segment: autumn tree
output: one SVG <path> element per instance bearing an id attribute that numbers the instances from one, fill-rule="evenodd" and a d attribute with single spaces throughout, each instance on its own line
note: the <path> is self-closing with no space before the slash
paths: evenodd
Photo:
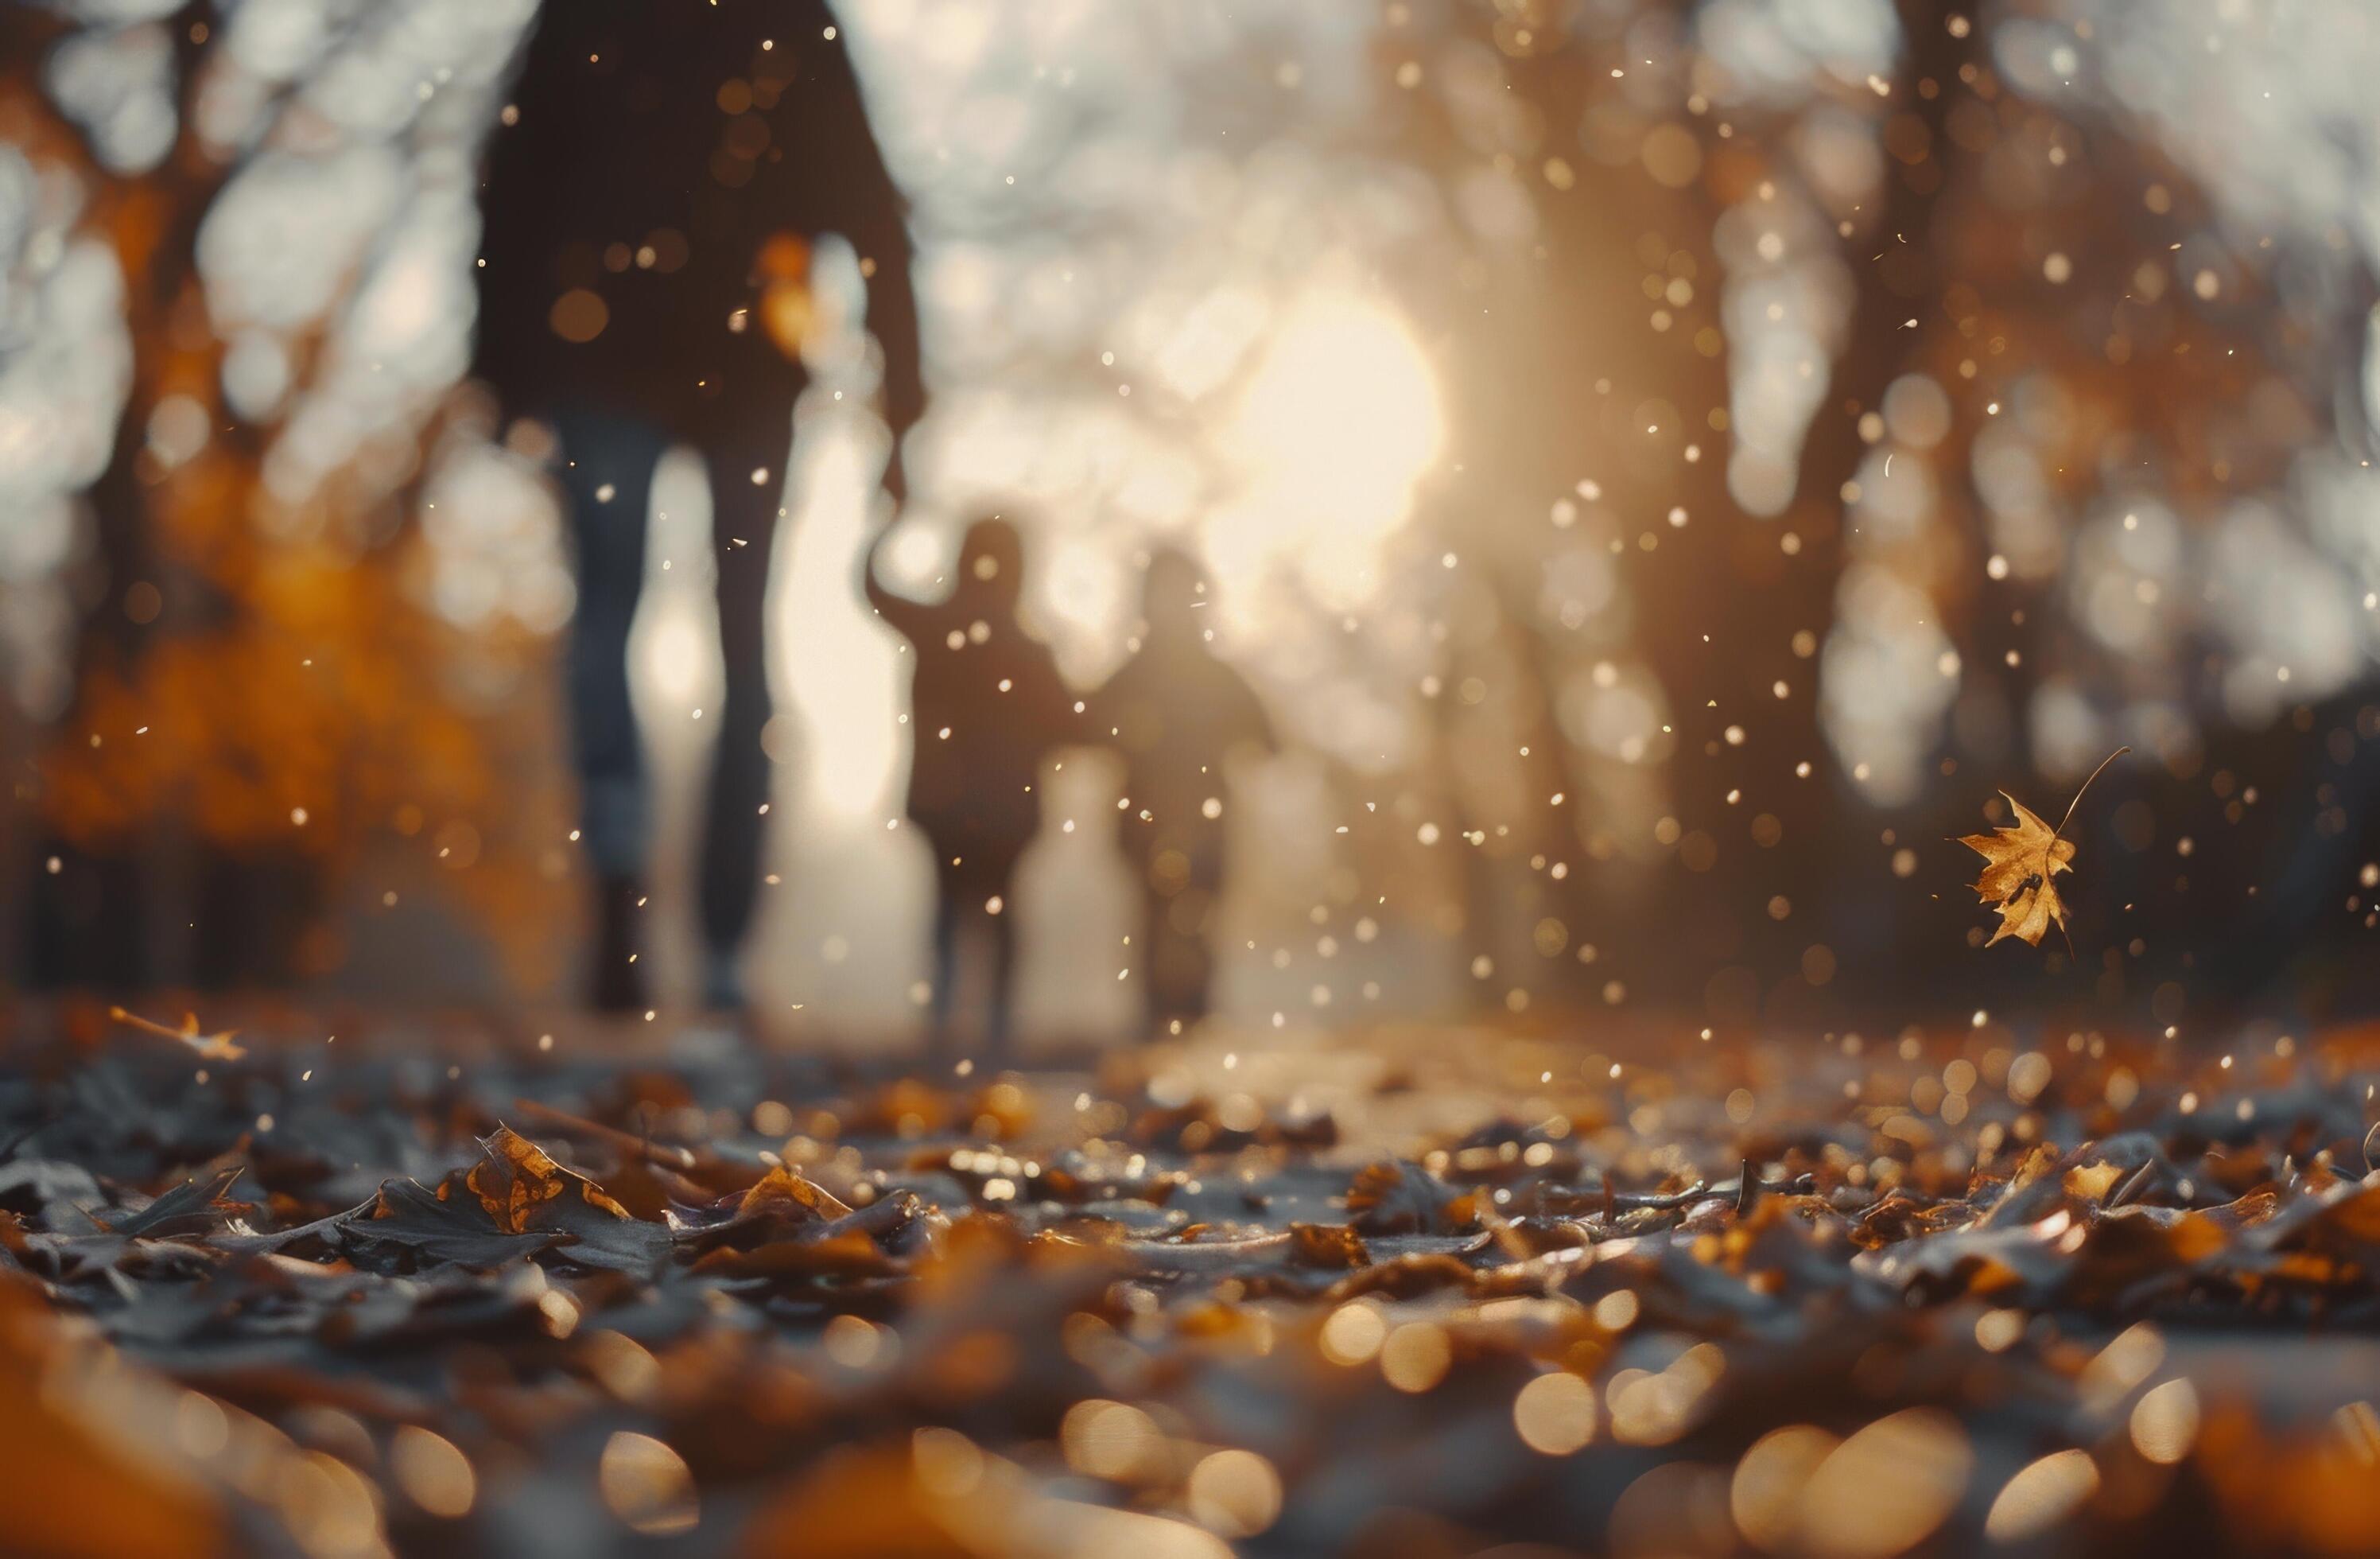
<path id="1" fill-rule="evenodd" d="M 2087 98 L 2046 103 L 2007 81 L 1986 47 L 2003 17 L 1903 3 L 1872 71 L 1797 61 L 1793 91 L 1760 91 L 1704 30 L 1714 6 L 1592 7 L 1514 1 L 1463 6 L 1392 67 L 1433 89 L 1405 125 L 1415 153 L 1475 212 L 1492 181 L 1524 190 L 1536 221 L 1493 236 L 1446 301 L 1470 491 L 1434 518 L 1536 652 L 1514 690 L 1647 688 L 1661 719 L 1621 769 L 1640 800 L 1633 816 L 1594 776 L 1617 770 L 1568 722 L 1570 779 L 1540 776 L 1523 787 L 1539 805 L 1567 790 L 1585 868 L 1563 895 L 1580 920 L 1659 929 L 1621 957 L 1641 988 L 1742 1017 L 1765 1005 L 1797 1011 L 1852 958 L 1870 993 L 1932 979 L 1964 928 L 1948 909 L 1886 912 L 1946 834 L 1973 825 L 1971 777 L 2068 784 L 2157 699 L 2200 712 L 2220 737 L 2223 656 L 2130 658 L 2091 628 L 2083 582 L 2127 493 L 2204 520 L 2244 492 L 2281 485 L 2361 360 L 2360 333 L 2317 322 L 2355 319 L 2361 281 L 2309 319 L 2277 295 L 2288 261 L 2209 241 L 2210 201 L 2138 119 Z M 1787 367 L 1815 388 L 1801 421 L 1747 430 L 1767 324 L 1780 321 L 1808 339 Z M 2151 745 L 2175 788 L 2197 775 L 2195 720 Z M 2043 754 L 2044 713 L 2081 699 L 2101 725 Z M 1609 562 L 1586 567 L 1578 532 Z"/>
<path id="2" fill-rule="evenodd" d="M 105 242 L 122 279 L 130 379 L 107 461 L 83 496 L 92 542 L 82 567 L 72 699 L 27 787 L 50 838 L 35 854 L 34 977 L 125 986 L 179 977 L 211 984 L 318 974 L 341 959 L 322 895 L 373 837 L 410 837 L 455 868 L 467 902 L 512 920 L 566 866 L 552 813 L 499 792 L 495 777 L 535 749 L 540 733 L 473 689 L 515 682 L 532 632 L 460 633 L 428 605 L 419 528 L 435 452 L 468 432 L 470 411 L 433 382 L 398 387 L 377 427 L 348 423 L 358 377 L 372 375 L 366 311 L 413 282 L 396 231 L 446 189 L 468 200 L 469 156 L 484 112 L 434 64 L 407 108 L 371 123 L 339 93 L 407 65 L 418 41 L 408 12 L 326 5 L 297 49 L 264 37 L 262 12 L 193 0 L 152 20 L 122 24 L 62 9 L 13 6 L 5 17 L 6 135 L 45 172 L 84 190 L 78 229 Z M 411 189 L 358 244 L 321 305 L 267 329 L 243 322 L 208 250 L 235 192 L 258 192 L 361 149 L 407 152 Z M 127 145 L 107 115 L 149 86 L 115 55 L 164 61 L 151 108 L 171 123 L 161 145 Z M 518 18 L 488 15 L 447 39 L 467 55 L 478 36 L 482 76 L 502 59 Z M 114 93 L 87 87 L 111 68 L 128 73 Z M 236 346 L 253 359 L 236 394 Z"/>

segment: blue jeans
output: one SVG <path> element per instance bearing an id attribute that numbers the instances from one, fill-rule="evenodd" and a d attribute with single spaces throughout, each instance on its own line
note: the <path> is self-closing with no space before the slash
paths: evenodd
<path id="1" fill-rule="evenodd" d="M 626 646 L 645 572 L 646 527 L 655 467 L 673 441 L 663 430 L 632 417 L 581 404 L 552 413 L 563 453 L 557 470 L 576 549 L 577 600 L 565 656 L 574 760 L 580 784 L 582 843 L 598 875 L 613 880 L 642 875 L 650 846 L 651 802 L 627 681 Z M 791 402 L 770 400 L 706 428 L 698 442 L 710 479 L 721 645 L 725 678 L 698 872 L 701 931 L 714 966 L 731 964 L 751 924 L 759 874 L 770 762 L 759 743 L 771 713 L 765 658 L 763 607 L 791 434 Z M 769 481 L 753 483 L 754 469 L 767 469 Z"/>

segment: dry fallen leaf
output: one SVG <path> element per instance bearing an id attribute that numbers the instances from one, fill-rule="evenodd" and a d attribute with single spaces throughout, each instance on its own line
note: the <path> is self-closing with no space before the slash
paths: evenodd
<path id="1" fill-rule="evenodd" d="M 565 1169 L 541 1149 L 500 1123 L 495 1132 L 481 1141 L 482 1161 L 469 1169 L 465 1182 L 500 1229 L 516 1235 L 541 1227 L 566 1227 L 561 1218 L 540 1215 L 547 1203 L 557 1203 L 575 1188 L 580 1200 L 612 1218 L 626 1220 L 632 1215 L 591 1180 Z M 567 1208 L 557 1209 L 565 1217 Z"/>
<path id="2" fill-rule="evenodd" d="M 111 1006 L 110 1017 L 115 1020 L 154 1035 L 177 1041 L 189 1047 L 202 1059 L 237 1061 L 246 1056 L 247 1049 L 233 1042 L 236 1029 L 211 1034 L 202 1033 L 195 1013 L 186 1013 L 183 1026 L 176 1029 L 133 1014 L 120 1006 Z"/>
<path id="3" fill-rule="evenodd" d="M 218 1519 L 203 1534 L 336 1530 L 379 1551 L 427 1551 L 425 1518 L 468 1547 L 575 1553 L 589 1520 L 696 1536 L 722 1552 L 893 1553 L 941 1552 L 929 1516 L 1005 1554 L 1057 1551 L 1107 1499 L 1147 1524 L 1085 1552 L 1162 1550 L 1207 1519 L 1275 1548 L 1352 1549 L 1392 1505 L 1419 1529 L 1516 1539 L 1544 1531 L 1543 1480 L 1585 1441 L 1614 1441 L 1667 1480 L 1724 1443 L 1775 1547 L 1884 1548 L 1843 1513 L 1841 1487 L 1893 1451 L 1913 1411 L 1955 1416 L 1972 1468 L 1929 1493 L 1922 1546 L 1980 1550 L 2016 1470 L 2069 1448 L 2174 1470 L 2136 1505 L 2071 1511 L 2047 1545 L 2147 1553 L 2308 1551 L 2299 1511 L 2324 1512 L 2324 1552 L 2367 1552 L 2380 1505 L 2365 1449 L 2380 1443 L 2351 1336 L 2306 1369 L 2266 1368 L 2380 1310 L 2380 1194 L 2349 1174 L 2372 1127 L 2362 1088 L 2292 1056 L 2218 1074 L 2197 1054 L 2113 1026 L 2099 1048 L 2010 1063 L 2031 1130 L 2012 1148 L 2007 1114 L 1984 1104 L 1954 1120 L 1875 1106 L 1975 1063 L 1963 1017 L 1823 1066 L 1718 1039 L 1634 1062 L 1646 1096 L 1712 1099 L 1761 1076 L 1757 1134 L 1712 1109 L 1613 1130 L 1603 1066 L 1545 1081 L 1536 1035 L 1449 1040 L 1423 1024 L 1364 1036 L 1374 1087 L 1438 1089 L 1468 1114 L 1345 1099 L 1346 1148 L 1235 1143 L 1227 1154 L 1084 1136 L 1082 1122 L 1148 1119 L 1146 1076 L 1068 1071 L 1006 1073 L 1023 1131 L 956 1137 L 838 1129 L 890 1088 L 878 1074 L 652 1056 L 513 1060 L 466 1027 L 450 1048 L 409 1019 L 340 1053 L 330 1088 L 297 1086 L 322 1054 L 260 1043 L 236 1074 L 191 1085 L 188 1055 L 145 1041 L 0 1078 L 0 1467 L 35 1466 L 77 1496 L 113 1476 L 155 1504 L 153 1463 L 185 1468 L 205 1509 L 89 1513 L 81 1552 L 149 1551 L 125 1519 Z M 1379 1446 L 1442 1444 L 1480 1424 L 1478 1465 L 1432 1482 Z M 1578 1495 L 1579 1530 L 1640 1532 L 1631 1477 Z M 802 1100 L 818 1180 L 765 1157 L 788 1141 L 755 1094 Z M 0 1478 L 0 1552 L 66 1530 Z M 1276 1050 L 1264 1070 L 1287 1089 L 1345 1077 L 1345 1057 Z M 2157 1335 L 2188 1316 L 2211 1368 L 2178 1381 Z M 1684 1344 L 1663 1380 L 1623 1371 L 1652 1328 Z M 92 1468 L 72 1432 L 96 1425 L 149 1455 Z M 1836 1144 L 1854 1162 L 1893 1157 L 1893 1185 L 1853 1185 L 1828 1166 Z M 839 1524 L 820 1514 L 855 1477 L 887 1506 Z M 982 1160 L 1032 1162 L 1016 1197 L 986 1197 Z M 1948 1442 L 1914 1446 L 1928 1479 L 1947 1466 Z M 1881 1346 L 1903 1365 L 1869 1381 L 1858 1363 Z M 885 1485 L 844 1458 L 883 1448 Z M 554 1130 L 538 1140 L 480 1123 L 503 1117 Z M 1573 1129 L 1531 1125 L 1541 1094 Z"/>
<path id="4" fill-rule="evenodd" d="M 1984 857 L 1986 864 L 1974 887 L 1981 902 L 1997 907 L 2002 920 L 1986 946 L 2010 935 L 2037 947 L 2052 922 L 2066 931 L 2066 910 L 2053 880 L 2057 872 L 2070 871 L 2076 846 L 2060 835 L 2084 792 L 2107 765 L 2130 750 L 2126 746 L 2110 754 L 2082 785 L 2056 830 L 2010 795 L 2001 792 L 2013 810 L 2017 823 L 1988 834 L 1962 836 L 1959 841 Z"/>

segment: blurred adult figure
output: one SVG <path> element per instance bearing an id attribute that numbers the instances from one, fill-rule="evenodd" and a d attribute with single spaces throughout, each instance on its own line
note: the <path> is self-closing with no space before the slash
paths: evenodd
<path id="1" fill-rule="evenodd" d="M 1022 544 L 1016 528 L 1002 518 L 978 519 L 965 533 L 953 590 L 940 604 L 923 604 L 887 590 L 876 578 L 872 554 L 866 571 L 867 596 L 882 617 L 906 639 L 914 654 L 910 721 L 914 748 L 906 810 L 934 852 L 937 877 L 931 1040 L 938 1053 L 951 1044 L 953 1011 L 965 953 L 972 944 L 990 943 L 991 989 L 982 1029 L 987 1052 L 1002 1052 L 1010 1033 L 1015 955 L 1013 890 L 1017 862 L 1038 827 L 1038 771 L 1045 756 L 1075 737 L 1080 718 L 1047 645 L 1026 633 L 1016 616 L 1024 576 Z"/>
<path id="2" fill-rule="evenodd" d="M 1125 765 L 1125 848 L 1135 863 L 1144 906 L 1140 959 L 1150 1033 L 1193 1025 L 1209 1011 L 1212 977 L 1211 932 L 1226 870 L 1225 765 L 1236 752 L 1277 750 L 1271 725 L 1248 682 L 1214 654 L 1204 614 L 1206 583 L 1200 567 L 1184 553 L 1168 548 L 1152 558 L 1144 581 L 1144 623 L 1140 648 L 1091 700 L 1088 724 L 1120 749 Z"/>
<path id="3" fill-rule="evenodd" d="M 632 954 L 648 845 L 650 799 L 631 705 L 625 652 L 645 566 L 645 531 L 654 464 L 673 442 L 689 443 L 704 458 L 711 490 L 720 635 L 725 673 L 699 868 L 700 920 L 711 1005 L 741 1005 L 737 956 L 753 916 L 769 770 L 759 741 L 771 712 L 763 652 L 763 605 L 797 398 L 809 382 L 802 353 L 815 322 L 808 267 L 819 238 L 838 233 L 856 249 L 868 287 L 867 322 L 880 349 L 882 410 L 894 439 L 885 482 L 897 502 L 904 494 L 899 442 L 922 409 L 919 349 L 904 201 L 879 155 L 843 33 L 824 0 L 549 0 L 530 35 L 486 161 L 476 372 L 498 391 L 506 415 L 549 424 L 577 553 L 578 600 L 567 652 L 567 680 L 587 851 L 601 885 L 593 998 L 605 1009 L 644 1005 Z"/>

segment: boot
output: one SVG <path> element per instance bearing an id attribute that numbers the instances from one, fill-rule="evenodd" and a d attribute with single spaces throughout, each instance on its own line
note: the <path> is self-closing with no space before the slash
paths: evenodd
<path id="1" fill-rule="evenodd" d="M 606 877 L 598 885 L 598 920 L 593 958 L 590 999 L 595 1010 L 606 1013 L 643 1012 L 649 1006 L 641 963 L 630 961 L 641 945 L 639 901 L 645 897 L 641 883 L 632 877 Z"/>

